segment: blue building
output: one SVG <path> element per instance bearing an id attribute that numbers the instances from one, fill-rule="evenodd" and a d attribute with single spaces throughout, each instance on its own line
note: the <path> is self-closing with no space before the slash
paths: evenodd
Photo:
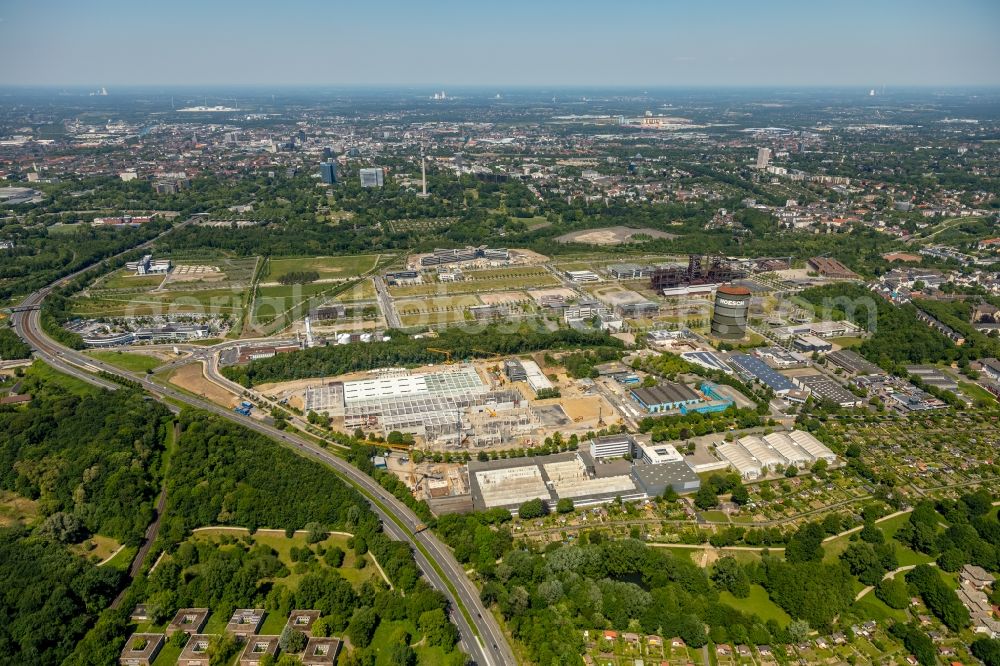
<path id="1" fill-rule="evenodd" d="M 632 396 L 647 412 L 652 413 L 667 411 L 688 405 L 692 405 L 702 402 L 701 397 L 693 390 L 682 384 L 663 381 L 653 387 L 647 388 L 637 388 L 630 391 Z"/>
<path id="2" fill-rule="evenodd" d="M 772 390 L 776 395 L 782 395 L 796 388 L 791 380 L 777 372 L 757 357 L 746 354 L 734 354 L 729 357 L 730 365 L 735 368 L 740 375 L 747 379 L 758 381 Z"/>
<path id="3" fill-rule="evenodd" d="M 332 161 L 320 162 L 320 168 L 322 181 L 326 184 L 335 184 L 337 181 L 337 167 L 336 163 Z"/>

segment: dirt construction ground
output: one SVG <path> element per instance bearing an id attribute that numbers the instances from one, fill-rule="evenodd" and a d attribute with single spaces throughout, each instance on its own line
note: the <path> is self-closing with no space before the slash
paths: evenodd
<path id="1" fill-rule="evenodd" d="M 183 366 L 174 372 L 170 377 L 169 382 L 179 387 L 208 399 L 227 408 L 235 406 L 239 401 L 237 396 L 205 378 L 201 362 Z"/>

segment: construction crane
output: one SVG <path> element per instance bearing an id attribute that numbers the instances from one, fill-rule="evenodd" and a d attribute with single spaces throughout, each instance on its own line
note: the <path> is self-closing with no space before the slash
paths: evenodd
<path id="1" fill-rule="evenodd" d="M 454 363 L 452 359 L 451 351 L 437 348 L 432 348 L 428 347 L 427 350 L 428 351 L 444 354 L 446 358 L 445 364 L 449 365 Z"/>

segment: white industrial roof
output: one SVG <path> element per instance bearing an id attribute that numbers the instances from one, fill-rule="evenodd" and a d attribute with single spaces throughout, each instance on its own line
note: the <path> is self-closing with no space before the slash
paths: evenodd
<path id="1" fill-rule="evenodd" d="M 789 433 L 790 438 L 800 447 L 816 459 L 824 458 L 833 463 L 836 459 L 836 455 L 825 445 L 810 433 L 798 430 L 794 430 Z"/>
<path id="2" fill-rule="evenodd" d="M 798 464 L 814 462 L 815 458 L 796 443 L 785 433 L 776 432 L 763 436 L 763 441 L 774 448 L 777 452 L 791 463 Z"/>
<path id="3" fill-rule="evenodd" d="M 651 464 L 657 464 L 669 462 L 679 462 L 685 459 L 672 444 L 653 444 L 641 447 L 646 455 L 649 459 Z"/>
<path id="4" fill-rule="evenodd" d="M 743 437 L 738 440 L 738 444 L 741 446 L 763 466 L 770 467 L 787 465 L 789 461 L 783 456 L 769 446 L 762 440 L 758 437 L 752 435 Z"/>
<path id="5" fill-rule="evenodd" d="M 741 475 L 752 473 L 759 475 L 762 469 L 760 463 L 755 459 L 742 447 L 734 442 L 726 442 L 717 447 L 718 453 L 727 461 L 736 468 Z"/>
<path id="6" fill-rule="evenodd" d="M 552 388 L 553 386 L 551 382 L 544 374 L 536 362 L 532 360 L 524 360 L 520 362 L 526 374 L 526 379 L 531 389 L 537 393 L 539 390 Z"/>

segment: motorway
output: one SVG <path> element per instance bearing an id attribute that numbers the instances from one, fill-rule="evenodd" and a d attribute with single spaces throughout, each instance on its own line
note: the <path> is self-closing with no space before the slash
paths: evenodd
<path id="1" fill-rule="evenodd" d="M 516 663 L 513 653 L 497 621 L 481 602 L 478 592 L 448 548 L 429 531 L 421 528 L 421 521 L 407 506 L 385 491 L 376 481 L 345 461 L 310 441 L 262 422 L 240 416 L 229 410 L 202 399 L 154 382 L 144 374 L 133 374 L 61 345 L 47 336 L 41 329 L 39 309 L 13 313 L 14 327 L 19 336 L 32 346 L 38 356 L 58 370 L 87 382 L 114 390 L 119 386 L 89 373 L 101 370 L 136 381 L 157 400 L 170 399 L 233 421 L 267 436 L 300 454 L 330 467 L 368 498 L 389 536 L 410 544 L 419 567 L 430 584 L 446 595 L 456 611 L 453 618 L 460 631 L 461 642 L 476 664 L 498 666 Z M 39 306 L 53 287 L 48 287 L 32 294 L 23 301 L 22 306 Z"/>

